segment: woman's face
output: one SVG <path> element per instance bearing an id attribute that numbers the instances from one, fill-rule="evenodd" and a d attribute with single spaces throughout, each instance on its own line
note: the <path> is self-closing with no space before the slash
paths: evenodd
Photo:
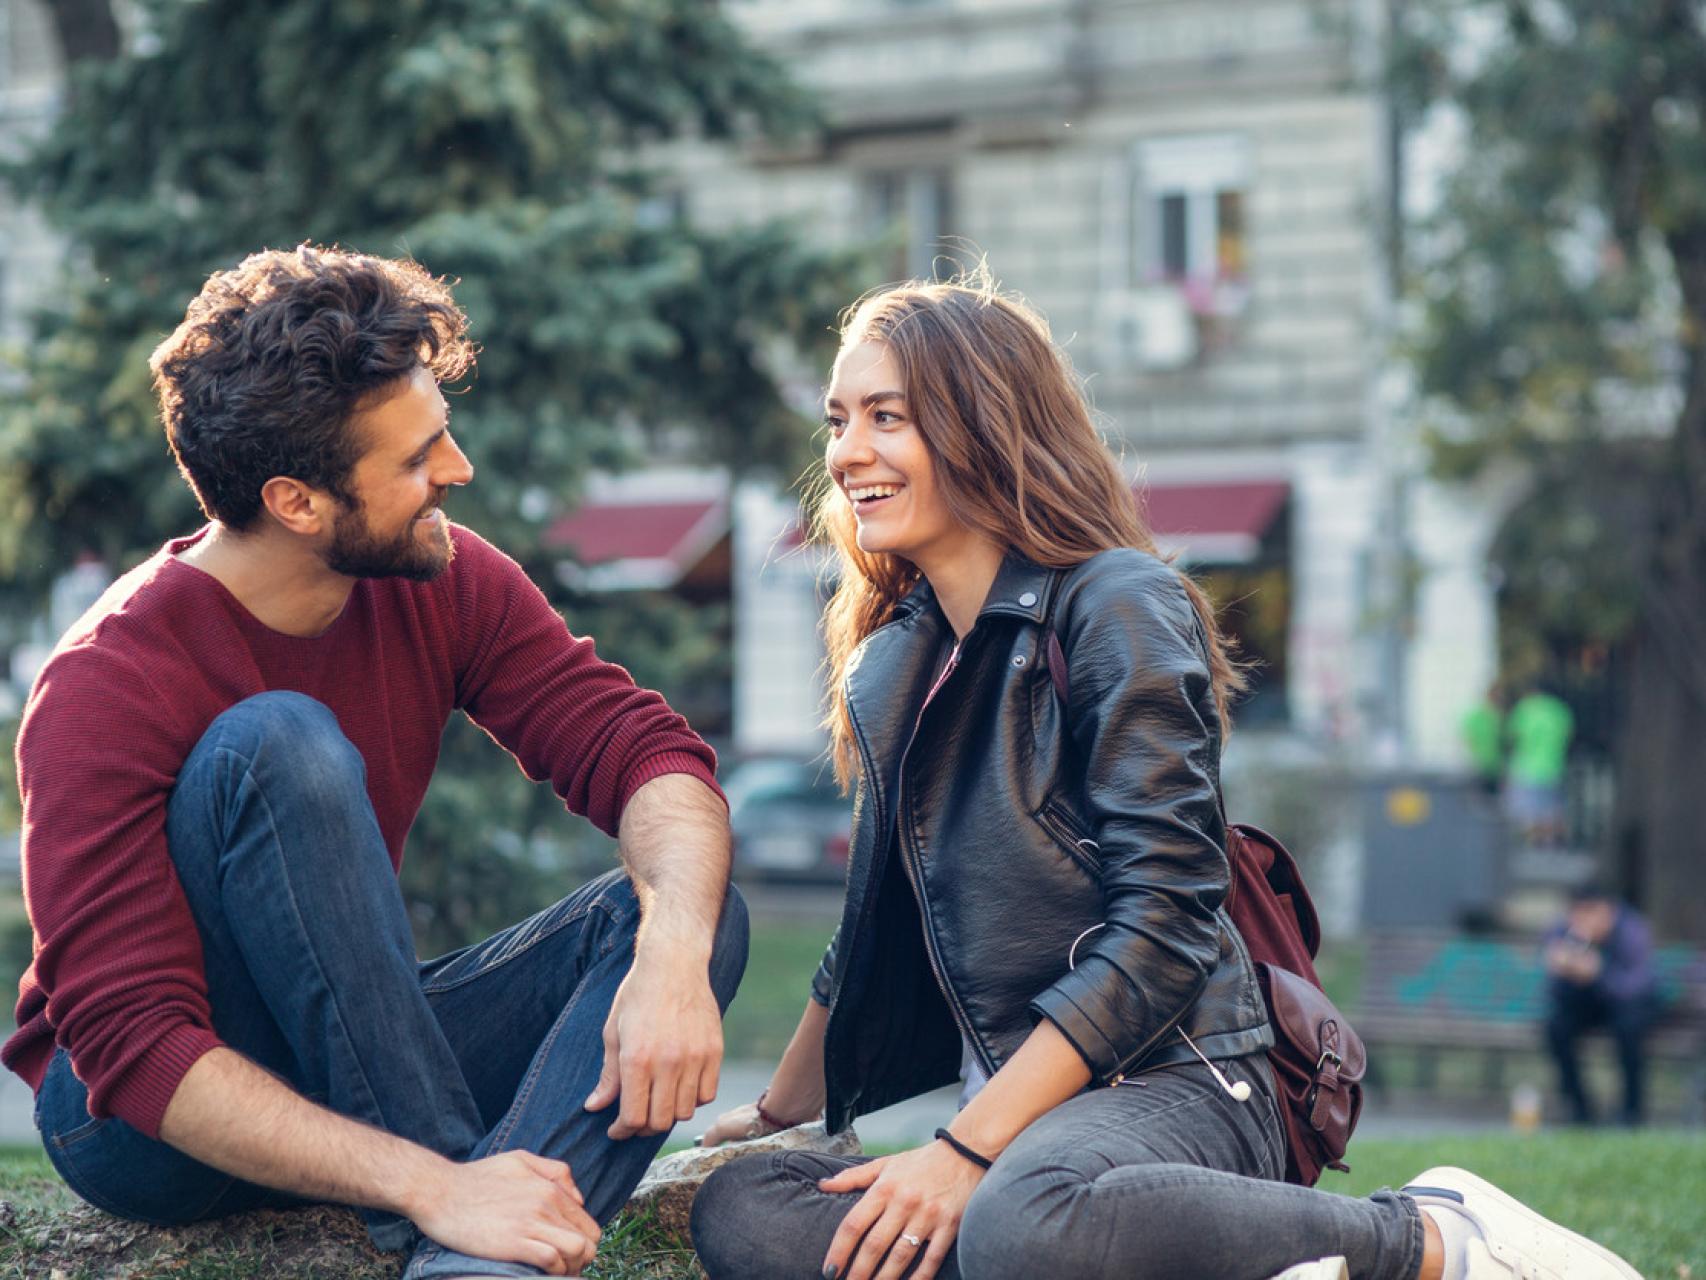
<path id="1" fill-rule="evenodd" d="M 900 371 L 886 344 L 867 340 L 843 349 L 835 363 L 826 400 L 825 420 L 829 435 L 825 459 L 831 475 L 852 506 L 857 524 L 857 542 L 862 551 L 902 556 L 928 574 L 931 563 L 951 554 L 970 532 L 953 518 L 937 489 L 932 460 L 908 406 Z"/>

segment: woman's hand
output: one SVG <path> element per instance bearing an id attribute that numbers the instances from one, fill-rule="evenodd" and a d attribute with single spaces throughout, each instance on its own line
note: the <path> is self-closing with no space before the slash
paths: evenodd
<path id="1" fill-rule="evenodd" d="M 775 1128 L 766 1124 L 760 1116 L 755 1103 L 747 1103 L 729 1110 L 719 1115 L 710 1127 L 697 1141 L 700 1146 L 709 1148 L 722 1145 L 727 1142 L 749 1140 L 777 1132 Z"/>
<path id="2" fill-rule="evenodd" d="M 839 1280 L 898 1280 L 921 1250 L 924 1255 L 912 1280 L 932 1280 L 955 1240 L 965 1209 L 984 1172 L 951 1149 L 939 1140 L 927 1146 L 854 1166 L 818 1184 L 825 1192 L 842 1193 L 864 1189 L 865 1193 L 845 1217 L 826 1254 L 824 1275 Z"/>
<path id="3" fill-rule="evenodd" d="M 808 1123 L 823 1116 L 825 1105 L 823 1042 L 829 1011 L 814 1000 L 808 1000 L 798 1025 L 767 1088 L 756 1103 L 748 1103 L 723 1112 L 697 1141 L 700 1146 L 713 1147 L 727 1142 L 749 1140 L 773 1134 L 791 1126 Z M 760 1105 L 777 1123 L 769 1123 L 759 1113 Z"/>

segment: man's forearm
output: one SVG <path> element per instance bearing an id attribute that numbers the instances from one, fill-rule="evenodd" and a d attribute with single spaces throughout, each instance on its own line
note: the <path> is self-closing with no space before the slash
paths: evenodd
<path id="1" fill-rule="evenodd" d="M 643 910 L 637 949 L 640 953 L 662 948 L 674 955 L 708 962 L 717 921 L 727 890 L 730 865 L 730 840 L 727 807 L 712 789 L 689 774 L 665 774 L 646 783 L 633 794 L 623 812 L 619 832 L 620 850 Z"/>
<path id="2" fill-rule="evenodd" d="M 208 1165 L 246 1180 L 312 1199 L 327 1200 L 387 1210 L 411 1217 L 433 1196 L 432 1187 L 453 1171 L 451 1162 L 421 1146 L 318 1106 L 230 1048 L 216 1048 L 199 1059 L 184 1076 L 165 1111 L 160 1128 L 161 1139 Z"/>
<path id="3" fill-rule="evenodd" d="M 429 1237 L 448 1248 L 482 1258 L 520 1262 L 552 1274 L 578 1274 L 591 1258 L 600 1235 L 566 1164 L 518 1150 L 467 1162 L 454 1162 L 412 1142 L 317 1106 L 233 1050 L 221 1047 L 204 1054 L 183 1077 L 164 1114 L 159 1135 L 167 1143 L 212 1166 L 244 1179 L 316 1200 L 328 1200 L 394 1212 L 412 1220 Z"/>

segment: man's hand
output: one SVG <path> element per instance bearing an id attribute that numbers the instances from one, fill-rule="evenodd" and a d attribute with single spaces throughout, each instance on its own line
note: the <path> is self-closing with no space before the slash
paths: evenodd
<path id="1" fill-rule="evenodd" d="M 584 1104 L 588 1111 L 601 1111 L 620 1099 L 618 1118 L 607 1130 L 612 1139 L 665 1132 L 716 1095 L 723 1046 L 720 1010 L 710 984 L 709 967 L 719 916 L 728 891 L 730 840 L 726 805 L 710 787 L 686 774 L 668 774 L 650 779 L 632 794 L 621 816 L 619 843 L 642 913 L 632 966 L 618 991 L 603 1031 L 605 1054 L 599 1082 Z"/>
<path id="2" fill-rule="evenodd" d="M 650 954 L 640 953 L 619 989 L 603 1031 L 605 1054 L 599 1083 L 584 1104 L 588 1111 L 600 1111 L 620 1098 L 619 1116 L 607 1131 L 612 1139 L 665 1132 L 717 1095 L 723 1044 L 720 1010 L 709 986 L 704 958 L 686 958 L 662 948 Z"/>
<path id="3" fill-rule="evenodd" d="M 437 1243 L 475 1256 L 530 1264 L 556 1275 L 577 1274 L 592 1257 L 600 1234 L 565 1163 L 517 1151 L 459 1164 L 405 1139 L 320 1107 L 233 1050 L 223 1046 L 206 1053 L 185 1073 L 162 1119 L 160 1135 L 167 1143 L 223 1171 L 312 1200 L 329 1200 L 389 1210 L 406 1216 Z"/>
<path id="4" fill-rule="evenodd" d="M 601 1231 L 583 1207 L 583 1200 L 566 1164 L 519 1150 L 461 1164 L 444 1162 L 404 1207 L 404 1211 L 429 1238 L 451 1249 L 474 1256 L 533 1265 L 552 1275 L 578 1276 L 593 1258 Z"/>

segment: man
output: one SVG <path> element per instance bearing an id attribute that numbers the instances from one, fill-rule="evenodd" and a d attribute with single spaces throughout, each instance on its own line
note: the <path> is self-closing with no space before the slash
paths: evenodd
<path id="1" fill-rule="evenodd" d="M 1657 980 L 1650 929 L 1642 917 L 1603 888 L 1591 883 L 1574 891 L 1568 912 L 1545 936 L 1544 960 L 1550 979 L 1547 1042 L 1558 1071 L 1560 1088 L 1576 1124 L 1592 1124 L 1595 1113 L 1581 1078 L 1575 1043 L 1583 1032 L 1596 1026 L 1608 1029 L 1616 1044 L 1623 1081 L 1622 1123 L 1639 1126 L 1644 1116 L 1644 1068 L 1643 1039 L 1657 1012 Z"/>
<path id="2" fill-rule="evenodd" d="M 449 291 L 414 264 L 306 247 L 258 254 L 211 278 L 151 361 L 169 440 L 210 522 L 125 575 L 63 639 L 33 689 L 18 739 L 25 887 L 37 944 L 3 1060 L 38 1090 L 38 1120 L 50 1159 L 82 1197 L 117 1214 L 170 1223 L 309 1198 L 361 1205 L 382 1247 L 416 1246 L 406 1276 L 578 1274 L 673 1123 L 716 1094 L 721 1016 L 745 965 L 745 910 L 728 888 L 729 832 L 710 751 L 665 704 L 570 633 L 516 564 L 442 515 L 444 497 L 474 474 L 451 435 L 439 381 L 466 373 L 475 352 Z M 419 966 L 394 876 L 450 713 L 462 709 L 576 811 L 618 836 L 628 877 L 613 872 L 488 942 Z"/>

